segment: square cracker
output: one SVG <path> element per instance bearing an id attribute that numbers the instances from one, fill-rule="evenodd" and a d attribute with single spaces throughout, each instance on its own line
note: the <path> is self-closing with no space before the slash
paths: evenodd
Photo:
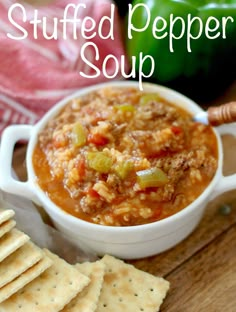
<path id="1" fill-rule="evenodd" d="M 10 219 L 15 215 L 15 212 L 11 209 L 5 209 L 7 210 L 0 209 L 0 224 L 1 224 Z"/>
<path id="2" fill-rule="evenodd" d="M 2 302 L 7 299 L 21 289 L 26 285 L 35 279 L 41 274 L 48 268 L 52 265 L 52 263 L 51 259 L 45 256 L 41 259 L 40 261 L 33 266 L 19 276 L 11 282 L 6 285 L 0 289 L 0 311 L 2 311 L 1 308 L 1 302 Z"/>
<path id="3" fill-rule="evenodd" d="M 16 312 L 20 311 L 29 312 L 57 312 L 64 308 L 64 306 L 70 302 L 89 282 L 89 278 L 83 275 L 73 266 L 46 250 L 45 251 L 46 255 L 50 257 L 54 264 L 42 274 L 23 288 L 23 289 L 12 296 L 7 300 L 0 304 L 0 312 L 7 312 L 12 311 Z"/>
<path id="4" fill-rule="evenodd" d="M 84 288 L 83 291 L 76 296 L 61 312 L 76 312 L 80 311 L 87 312 L 94 312 L 96 311 L 99 298 L 101 291 L 105 270 L 105 266 L 102 262 L 98 261 L 93 263 L 88 263 L 88 262 L 80 264 L 76 264 L 75 267 L 83 274 L 89 277 L 90 281 L 89 285 Z"/>
<path id="5" fill-rule="evenodd" d="M 158 312 L 169 288 L 169 282 L 163 279 L 137 269 L 133 266 L 128 264 L 109 255 L 105 255 L 101 260 L 106 266 L 104 281 L 98 305 L 96 312 L 110 311 L 123 312 L 121 311 L 132 312 L 137 311 L 154 312 Z"/>
<path id="6" fill-rule="evenodd" d="M 10 232 L 6 233 L 3 237 L 0 238 L 0 262 L 2 261 L 12 253 L 22 246 L 30 239 L 29 236 L 22 232 L 14 228 Z"/>
<path id="7" fill-rule="evenodd" d="M 4 222 L 5 223 L 0 224 L 0 238 L 5 234 L 11 230 L 16 224 L 17 223 L 13 220 L 8 220 Z"/>
<path id="8" fill-rule="evenodd" d="M 43 257 L 43 253 L 40 248 L 35 245 L 31 242 L 29 241 L 5 259 L 0 263 L 0 288 L 1 288 L 7 284 L 12 281 L 20 275 L 39 261 Z"/>

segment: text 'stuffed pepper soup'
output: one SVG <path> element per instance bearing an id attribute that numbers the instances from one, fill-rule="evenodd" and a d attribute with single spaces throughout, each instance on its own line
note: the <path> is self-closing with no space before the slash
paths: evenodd
<path id="1" fill-rule="evenodd" d="M 87 221 L 103 225 L 120 226 L 130 226 L 153 222 L 167 217 L 179 211 L 191 203 L 203 192 L 214 176 L 217 166 L 217 140 L 211 127 L 192 121 L 192 116 L 184 110 L 167 102 L 156 94 L 145 93 L 133 88 L 104 88 L 75 99 L 69 102 L 54 119 L 50 121 L 41 133 L 33 155 L 33 163 L 40 187 L 44 190 L 53 202 L 70 214 Z"/>

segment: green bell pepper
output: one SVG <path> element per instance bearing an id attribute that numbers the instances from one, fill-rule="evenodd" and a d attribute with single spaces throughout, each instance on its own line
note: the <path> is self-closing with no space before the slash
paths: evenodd
<path id="1" fill-rule="evenodd" d="M 204 99 L 214 91 L 219 90 L 235 79 L 236 75 L 236 0 L 221 0 L 216 1 L 204 0 L 134 0 L 128 14 L 128 32 L 131 25 L 132 27 L 131 36 L 127 40 L 127 52 L 130 59 L 134 56 L 136 57 L 136 72 L 139 68 L 139 56 L 141 52 L 145 55 L 150 55 L 155 61 L 155 68 L 153 73 L 149 80 L 170 86 L 175 88 L 186 94 L 199 99 Z M 141 68 L 146 76 L 150 72 L 150 63 L 146 62 Z M 147 26 L 148 12 L 150 13 L 150 21 Z M 160 17 L 158 23 L 155 24 L 155 18 Z M 185 30 L 182 34 L 183 28 L 183 22 L 185 26 Z M 137 29 L 143 29 L 143 31 L 134 31 Z M 175 24 L 172 23 L 176 17 Z M 149 10 L 145 9 L 144 4 Z M 164 25 L 164 19 L 167 23 Z M 131 8 L 133 11 L 131 15 Z M 152 34 L 155 33 L 156 37 Z"/>

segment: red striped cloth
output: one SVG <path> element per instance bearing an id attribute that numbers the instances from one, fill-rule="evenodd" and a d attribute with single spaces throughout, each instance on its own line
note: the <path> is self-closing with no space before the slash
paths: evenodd
<path id="1" fill-rule="evenodd" d="M 52 33 L 53 22 L 53 18 L 62 18 L 68 3 L 75 4 L 85 3 L 86 8 L 79 11 L 78 16 L 82 21 L 85 16 L 91 16 L 95 21 L 99 22 L 103 16 L 111 16 L 111 0 L 69 0 L 55 0 L 53 4 L 37 8 L 30 5 L 23 4 L 27 17 L 26 23 L 22 21 L 23 17 L 21 8 L 13 9 L 13 15 L 14 21 L 23 26 L 28 32 L 28 37 L 22 40 L 14 40 L 7 37 L 7 33 L 16 37 L 22 36 L 23 33 L 9 21 L 8 15 L 9 9 L 14 4 L 19 2 L 12 0 L 1 0 L 0 7 L 0 133 L 8 125 L 14 123 L 26 123 L 33 124 L 53 105 L 59 100 L 69 94 L 82 87 L 107 80 L 102 74 L 96 78 L 84 78 L 78 73 L 81 71 L 91 74 L 95 71 L 83 61 L 80 56 L 80 49 L 86 41 L 78 31 L 78 39 L 73 38 L 73 31 L 72 27 L 66 32 L 67 36 L 66 41 L 62 35 L 63 27 L 61 22 L 58 28 L 58 40 L 46 40 L 42 33 L 42 27 L 38 26 L 38 39 L 33 39 L 33 25 L 28 22 L 35 15 L 35 9 L 37 9 L 39 18 L 47 17 L 47 34 Z M 122 42 L 118 15 L 116 10 L 115 14 L 114 31 L 114 40 L 106 39 L 102 39 L 97 35 L 88 41 L 95 43 L 99 50 L 100 60 L 96 62 L 95 57 L 94 49 L 89 51 L 89 60 L 101 70 L 103 60 L 107 55 L 112 54 L 120 61 L 120 57 L 125 54 Z M 115 63 L 111 61 L 107 65 L 107 73 L 113 74 L 115 67 Z M 72 18 L 74 13 L 73 7 L 69 12 L 68 16 Z M 121 77 L 119 72 L 115 79 Z"/>

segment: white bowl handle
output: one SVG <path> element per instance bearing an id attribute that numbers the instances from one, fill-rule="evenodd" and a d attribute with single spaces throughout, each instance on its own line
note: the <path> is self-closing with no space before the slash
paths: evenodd
<path id="1" fill-rule="evenodd" d="M 34 196 L 33 192 L 31 189 L 28 181 L 24 182 L 21 182 L 15 179 L 12 175 L 12 162 L 13 154 L 15 143 L 21 140 L 29 140 L 31 134 L 32 126 L 26 125 L 14 125 L 6 128 L 2 135 L 0 147 L 0 188 L 6 192 L 26 197 L 32 199 Z"/>
<path id="2" fill-rule="evenodd" d="M 224 177 L 223 174 L 221 179 L 219 182 L 214 191 L 214 193 L 216 196 L 227 191 L 229 191 L 235 189 L 236 189 L 236 174 L 231 174 L 233 175 L 225 176 Z M 232 123 L 230 124 L 226 124 L 219 127 L 217 129 L 218 132 L 221 136 L 225 134 L 230 134 L 236 137 L 236 123 Z"/>

